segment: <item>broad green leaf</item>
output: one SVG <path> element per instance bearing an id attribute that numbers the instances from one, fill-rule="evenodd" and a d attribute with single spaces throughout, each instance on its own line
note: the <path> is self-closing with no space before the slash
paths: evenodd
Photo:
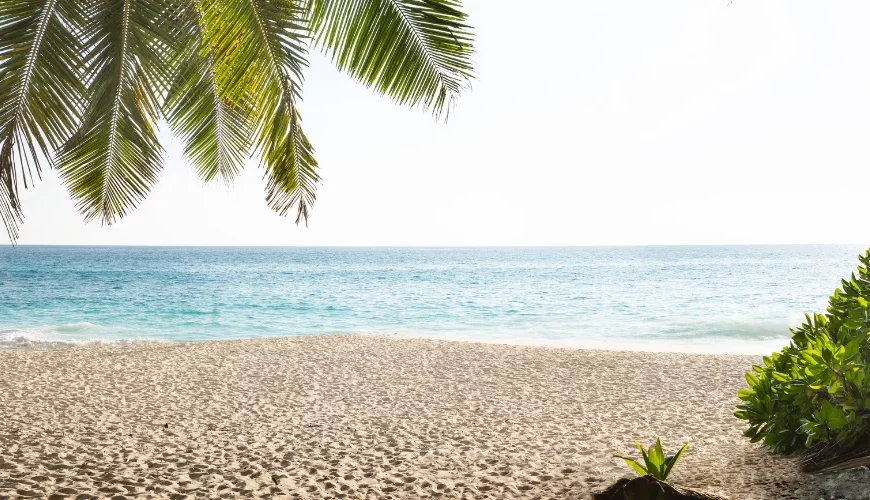
<path id="1" fill-rule="evenodd" d="M 847 422 L 845 413 L 842 409 L 838 407 L 834 407 L 831 411 L 827 416 L 826 420 L 829 427 L 835 430 L 841 429 L 845 426 Z"/>
<path id="2" fill-rule="evenodd" d="M 665 457 L 661 445 L 660 440 L 657 438 L 656 442 L 650 447 L 647 453 L 647 468 L 651 475 L 659 479 L 662 477 Z"/>
<path id="3" fill-rule="evenodd" d="M 834 357 L 838 364 L 842 364 L 845 360 L 846 356 L 846 347 L 844 346 L 840 346 L 834 353 Z"/>
<path id="4" fill-rule="evenodd" d="M 759 378 L 754 374 L 750 372 L 746 372 L 745 377 L 746 380 L 750 387 L 754 387 L 758 385 L 759 381 Z"/>
<path id="5" fill-rule="evenodd" d="M 751 389 L 739 389 L 737 395 L 738 393 L 738 398 L 744 401 L 752 401 L 755 397 L 755 391 Z"/>
<path id="6" fill-rule="evenodd" d="M 614 458 L 620 458 L 640 476 L 644 476 L 648 474 L 648 471 L 635 460 L 618 454 L 614 454 Z"/>
<path id="7" fill-rule="evenodd" d="M 644 448 L 639 441 L 635 441 L 634 443 L 636 448 L 640 452 L 643 459 L 646 460 L 647 458 L 646 452 Z"/>

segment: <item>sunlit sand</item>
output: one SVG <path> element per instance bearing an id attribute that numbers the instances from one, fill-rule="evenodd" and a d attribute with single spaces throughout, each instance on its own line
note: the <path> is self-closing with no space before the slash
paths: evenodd
<path id="1" fill-rule="evenodd" d="M 75 498 L 79 495 L 177 498 L 188 497 L 408 498 L 581 498 L 631 472 L 611 457 L 613 451 L 631 452 L 633 438 L 646 442 L 660 435 L 667 449 L 691 440 L 691 447 L 671 478 L 677 483 L 736 498 L 773 498 L 784 491 L 809 497 L 810 487 L 789 460 L 767 458 L 741 435 L 742 423 L 731 415 L 744 372 L 756 357 L 595 351 L 455 342 L 387 336 L 319 336 L 276 339 L 0 352 L 0 495 Z"/>

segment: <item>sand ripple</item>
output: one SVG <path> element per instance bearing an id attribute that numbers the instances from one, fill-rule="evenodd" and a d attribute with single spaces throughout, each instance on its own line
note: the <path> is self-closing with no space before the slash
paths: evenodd
<path id="1" fill-rule="evenodd" d="M 752 357 L 588 351 L 479 344 L 381 336 L 320 336 L 263 340 L 0 352 L 0 498 L 217 498 L 258 497 L 378 499 L 421 498 L 587 498 L 588 492 L 625 475 L 626 470 L 610 457 L 612 450 L 630 451 L 633 438 L 647 441 L 658 434 L 670 446 L 690 440 L 693 446 L 674 476 L 676 482 L 739 498 L 811 498 L 811 488 L 787 460 L 768 459 L 741 437 L 741 424 L 731 416 L 737 388 Z"/>

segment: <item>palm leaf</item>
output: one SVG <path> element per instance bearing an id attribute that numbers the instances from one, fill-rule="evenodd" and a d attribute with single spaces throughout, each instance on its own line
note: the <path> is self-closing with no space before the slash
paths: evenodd
<path id="1" fill-rule="evenodd" d="M 53 151 L 71 135 L 79 121 L 83 96 L 83 87 L 79 71 L 81 58 L 79 33 L 82 23 L 81 9 L 75 0 L 0 0 L 0 216 L 12 241 L 18 237 L 17 228 L 23 217 L 18 199 L 19 176 L 26 188 L 34 172 L 39 175 L 44 161 L 49 161 Z"/>
<path id="2" fill-rule="evenodd" d="M 683 454 L 687 449 L 689 447 L 689 443 L 687 441 L 675 455 L 669 456 L 665 459 L 664 476 L 665 480 L 667 478 L 672 470 Z"/>
<path id="3" fill-rule="evenodd" d="M 250 110 L 243 109 L 247 102 L 232 100 L 224 90 L 222 82 L 218 80 L 217 60 L 207 38 L 203 37 L 203 27 L 202 14 L 194 0 L 190 0 L 187 4 L 179 39 L 179 50 L 182 54 L 182 60 L 165 104 L 167 120 L 175 133 L 185 142 L 185 155 L 192 161 L 200 177 L 207 182 L 217 178 L 229 184 L 239 171 L 251 146 Z"/>
<path id="4" fill-rule="evenodd" d="M 217 79 L 233 101 L 252 103 L 255 144 L 260 153 L 267 179 L 267 201 L 272 209 L 283 216 L 295 207 L 297 212 L 297 222 L 308 217 L 310 207 L 314 202 L 319 179 L 313 148 L 301 128 L 301 119 L 296 103 L 300 93 L 302 79 L 301 72 L 306 63 L 306 29 L 303 9 L 291 0 L 202 0 L 200 4 L 206 33 L 214 48 L 218 71 Z M 232 12 L 233 16 L 225 16 L 225 12 Z"/>
<path id="5" fill-rule="evenodd" d="M 311 23 L 316 45 L 324 49 L 339 69 L 346 71 L 363 83 L 403 104 L 420 105 L 431 110 L 438 116 L 450 107 L 463 88 L 467 86 L 472 74 L 473 37 L 469 26 L 465 24 L 467 16 L 459 10 L 460 0 L 309 0 Z"/>
<path id="6" fill-rule="evenodd" d="M 62 178 L 87 221 L 99 218 L 104 224 L 111 224 L 132 209 L 147 195 L 162 169 L 162 149 L 157 139 L 156 124 L 159 117 L 159 104 L 168 86 L 177 58 L 172 52 L 175 34 L 172 28 L 177 17 L 172 4 L 165 0 L 98 0 L 91 5 L 84 36 L 89 51 L 86 56 L 89 102 L 81 127 L 63 147 L 58 158 L 58 168 Z"/>
<path id="7" fill-rule="evenodd" d="M 651 468 L 650 463 L 650 458 L 645 448 L 637 441 L 635 441 L 635 446 L 640 452 L 646 468 L 648 471 Z"/>
<path id="8" fill-rule="evenodd" d="M 638 449 L 645 461 L 647 459 L 647 455 L 645 449 L 639 441 L 634 442 L 636 449 Z"/>
<path id="9" fill-rule="evenodd" d="M 14 176 L 15 172 L 14 168 L 7 168 L 5 169 L 0 169 L 0 218 L 3 222 L 11 241 L 14 242 L 18 236 L 18 226 L 23 220 L 23 215 L 17 195 L 17 181 Z"/>
<path id="10" fill-rule="evenodd" d="M 185 144 L 185 152 L 204 180 L 234 178 L 251 146 L 255 146 L 267 175 L 267 203 L 282 216 L 295 209 L 297 223 L 308 217 L 320 179 L 312 145 L 304 134 L 298 105 L 308 46 L 312 34 L 340 68 L 401 103 L 426 106 L 440 116 L 471 78 L 472 37 L 457 0 L 88 0 L 0 0 L 0 216 L 13 242 L 23 216 L 18 199 L 19 181 L 27 182 L 53 154 L 61 177 L 87 221 L 99 219 L 108 225 L 127 214 L 149 193 L 162 168 L 162 151 L 155 128 L 163 114 Z"/>
<path id="11" fill-rule="evenodd" d="M 664 480 L 663 473 L 663 469 L 665 458 L 660 439 L 657 438 L 655 443 L 650 448 L 647 454 L 647 467 L 651 474 L 658 479 Z"/>
<path id="12" fill-rule="evenodd" d="M 646 469 L 635 460 L 631 458 L 621 455 L 617 453 L 614 453 L 613 457 L 621 459 L 639 475 L 644 477 L 650 473 Z"/>
<path id="13" fill-rule="evenodd" d="M 313 148 L 301 128 L 301 121 L 297 109 L 288 110 L 290 115 L 285 127 L 284 118 L 275 118 L 283 122 L 275 126 L 275 141 L 272 148 L 265 153 L 265 163 L 267 167 L 267 201 L 272 209 L 284 216 L 295 206 L 297 211 L 296 220 L 297 225 L 303 218 L 307 223 L 310 207 L 314 204 L 316 197 L 316 187 L 320 180 Z M 285 112 L 279 108 L 278 113 Z"/>

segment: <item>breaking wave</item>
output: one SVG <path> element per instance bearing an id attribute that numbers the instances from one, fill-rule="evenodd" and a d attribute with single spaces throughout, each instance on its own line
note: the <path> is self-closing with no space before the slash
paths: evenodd
<path id="1" fill-rule="evenodd" d="M 135 344 L 160 342 L 159 339 L 136 335 L 128 329 L 106 327 L 87 322 L 51 325 L 22 328 L 0 329 L 0 349 L 58 348 L 80 346 L 91 346 L 111 344 Z"/>

